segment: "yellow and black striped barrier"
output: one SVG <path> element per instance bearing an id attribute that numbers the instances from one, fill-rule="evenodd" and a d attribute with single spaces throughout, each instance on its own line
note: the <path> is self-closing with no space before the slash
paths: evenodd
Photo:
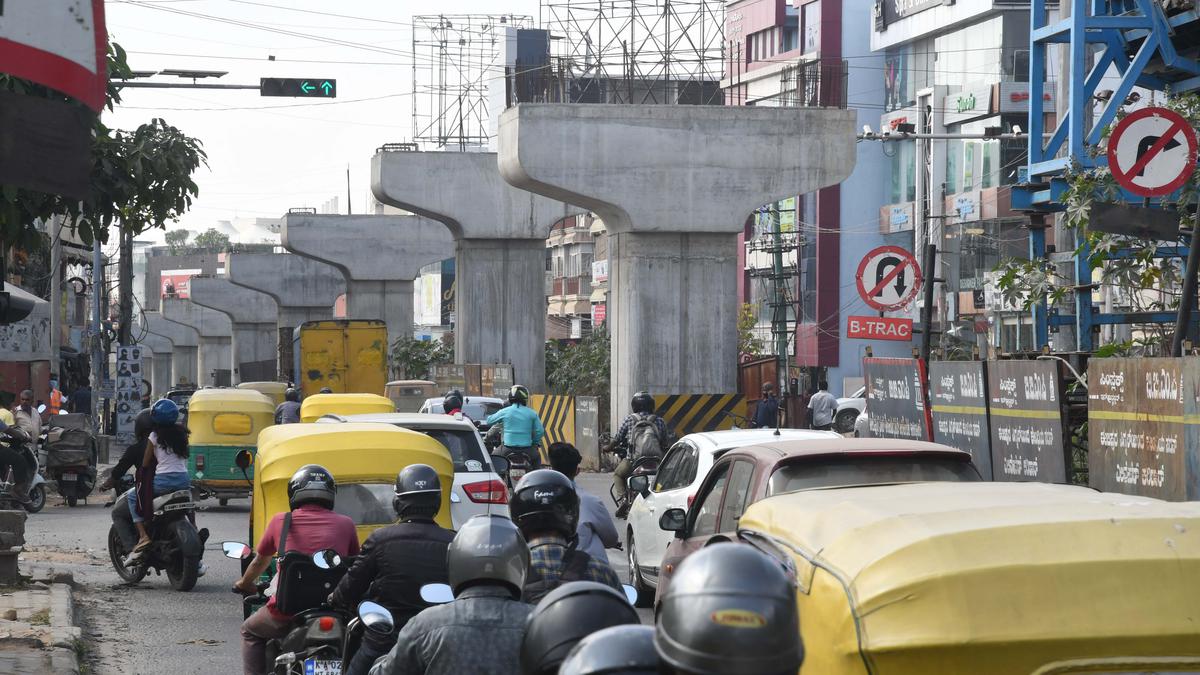
<path id="1" fill-rule="evenodd" d="M 732 429 L 735 419 L 729 415 L 743 416 L 745 411 L 745 400 L 741 394 L 685 394 L 681 395 L 655 395 L 656 412 L 674 432 L 676 438 L 693 433 Z"/>
<path id="2" fill-rule="evenodd" d="M 543 464 L 548 463 L 547 450 L 551 443 L 560 442 L 575 444 L 576 440 L 575 397 L 567 395 L 547 395 L 535 394 L 531 396 L 530 406 L 538 415 L 542 422 L 545 429 L 545 435 L 542 442 L 542 450 L 541 455 Z"/>

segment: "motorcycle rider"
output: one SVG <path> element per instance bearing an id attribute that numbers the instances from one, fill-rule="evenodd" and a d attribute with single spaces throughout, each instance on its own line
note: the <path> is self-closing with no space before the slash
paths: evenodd
<path id="1" fill-rule="evenodd" d="M 609 449 L 622 457 L 613 474 L 614 493 L 620 505 L 616 513 L 616 518 L 625 518 L 632 503 L 624 499 L 628 489 L 627 480 L 636 461 L 647 456 L 662 457 L 673 442 L 672 433 L 662 418 L 654 414 L 655 404 L 653 397 L 646 391 L 638 391 L 631 400 L 632 412 L 624 419 Z"/>
<path id="2" fill-rule="evenodd" d="M 536 412 L 528 407 L 530 396 L 528 389 L 521 385 L 515 385 L 510 390 L 508 398 L 510 405 L 488 416 L 485 422 L 489 425 L 503 423 L 503 438 L 501 448 L 495 453 L 505 457 L 515 452 L 523 453 L 529 458 L 531 470 L 540 467 L 540 458 L 536 448 L 541 442 L 545 432 L 543 424 Z"/>
<path id="3" fill-rule="evenodd" d="M 566 583 L 547 594 L 535 607 L 529 618 L 521 648 L 520 658 L 523 675 L 555 675 L 569 652 L 580 640 L 597 631 L 617 625 L 638 625 L 640 618 L 623 593 L 602 584 L 584 581 Z"/>
<path id="4" fill-rule="evenodd" d="M 533 608 L 520 600 L 531 556 L 523 536 L 512 522 L 500 515 L 488 514 L 472 517 L 456 534 L 447 551 L 448 577 L 456 599 L 452 603 L 428 608 L 410 620 L 400 632 L 395 645 L 389 653 L 377 661 L 370 671 L 370 675 L 510 675 L 518 672 L 519 654 L 527 618 Z"/>
<path id="5" fill-rule="evenodd" d="M 285 389 L 285 400 L 277 406 L 275 413 L 275 424 L 287 424 L 300 423 L 300 410 L 301 406 L 300 399 L 300 392 L 292 387 Z"/>
<path id="6" fill-rule="evenodd" d="M 596 559 L 609 562 L 606 549 L 620 547 L 620 539 L 613 517 L 598 497 L 589 493 L 581 488 L 576 481 L 582 457 L 577 448 L 569 443 L 551 443 L 548 453 L 551 468 L 567 476 L 573 483 L 580 501 L 580 514 L 577 528 L 578 548 Z"/>
<path id="7" fill-rule="evenodd" d="M 0 435 L 6 436 L 8 445 L 0 444 L 0 479 L 5 479 L 8 467 L 12 467 L 13 479 L 12 498 L 23 506 L 29 504 L 28 485 L 32 479 L 29 459 L 23 455 L 16 445 L 21 444 L 27 444 L 31 442 L 22 429 L 0 419 Z"/>
<path id="8" fill-rule="evenodd" d="M 620 591 L 621 585 L 618 577 L 608 563 L 594 558 L 577 548 L 577 527 L 579 515 L 579 498 L 571 481 L 561 473 L 548 469 L 527 473 L 515 486 L 510 502 L 510 515 L 529 543 L 531 560 L 529 573 L 524 590 L 524 597 L 527 602 L 536 603 L 548 593 L 563 584 L 572 581 L 591 581 L 603 584 Z"/>
<path id="9" fill-rule="evenodd" d="M 140 465 L 143 470 L 153 469 L 152 492 L 154 497 L 180 490 L 190 489 L 191 483 L 186 461 L 189 455 L 188 430 L 178 424 L 179 407 L 169 399 L 159 399 L 151 408 L 151 429 L 144 447 L 144 454 Z M 152 542 L 138 505 L 140 490 L 129 491 L 127 498 L 131 516 L 140 538 L 125 561 L 126 566 L 130 566 L 139 560 Z"/>
<path id="10" fill-rule="evenodd" d="M 463 393 L 457 389 L 452 389 L 444 395 L 442 404 L 443 410 L 447 415 L 453 416 L 462 412 L 465 419 L 469 419 L 463 412 L 464 398 Z"/>
<path id="11" fill-rule="evenodd" d="M 293 552 L 309 555 L 322 550 L 334 550 L 344 558 L 358 554 L 359 548 L 355 524 L 352 518 L 333 512 L 337 488 L 335 479 L 329 471 L 319 465 L 311 464 L 302 467 L 294 473 L 288 485 L 289 512 L 277 514 L 272 518 L 255 550 L 255 556 L 232 590 L 247 595 L 257 593 L 256 582 L 269 566 L 275 555 Z M 265 653 L 268 641 L 286 636 L 294 618 L 275 609 L 277 596 L 272 596 L 267 604 L 244 621 L 241 627 L 243 668 L 245 675 L 265 675 L 268 671 Z M 286 538 L 286 551 L 279 551 L 280 538 Z"/>
<path id="12" fill-rule="evenodd" d="M 145 449 L 152 426 L 151 418 L 152 410 L 145 407 L 135 418 L 135 441 L 127 447 L 121 457 L 112 469 L 109 476 L 97 487 L 101 492 L 119 486 L 121 480 L 130 468 L 140 466 L 145 456 Z M 117 531 L 126 549 L 130 549 L 137 543 L 137 533 L 133 523 L 128 501 L 119 494 L 114 496 L 111 516 Z"/>
<path id="13" fill-rule="evenodd" d="M 622 625 L 601 630 L 586 637 L 575 645 L 560 667 L 558 675 L 658 675 L 660 671 L 660 661 L 654 645 L 655 628 L 651 626 L 637 625 Z"/>
<path id="14" fill-rule="evenodd" d="M 800 639 L 795 583 L 779 561 L 747 544 L 725 543 L 706 547 L 684 559 L 662 597 L 658 614 L 655 643 L 660 659 L 677 672 L 698 675 L 777 675 L 797 673 L 804 661 L 804 648 Z"/>
<path id="15" fill-rule="evenodd" d="M 383 605 L 391 612 L 396 632 L 429 605 L 421 599 L 420 590 L 426 584 L 447 582 L 447 549 L 455 534 L 437 525 L 433 519 L 442 506 L 441 482 L 436 470 L 426 464 L 412 464 L 397 475 L 393 505 L 401 523 L 376 530 L 364 542 L 360 555 L 329 598 L 330 606 L 352 609 L 365 599 Z M 389 651 L 394 643 L 396 634 L 382 636 L 367 630 L 362 644 L 349 665 L 346 675 L 365 675 L 375 660 Z"/>

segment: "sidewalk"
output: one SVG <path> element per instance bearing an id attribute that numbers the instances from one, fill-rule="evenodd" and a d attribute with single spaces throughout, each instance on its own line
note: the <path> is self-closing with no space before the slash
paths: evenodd
<path id="1" fill-rule="evenodd" d="M 81 630 L 75 623 L 75 612 L 72 591 L 73 580 L 70 574 L 53 574 L 53 579 L 33 580 L 19 587 L 0 588 L 0 673 L 19 675 L 75 674 L 79 672 L 79 657 L 77 646 L 82 639 Z"/>

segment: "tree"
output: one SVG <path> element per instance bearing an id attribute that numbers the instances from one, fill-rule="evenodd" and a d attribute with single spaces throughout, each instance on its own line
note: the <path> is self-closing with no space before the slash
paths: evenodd
<path id="1" fill-rule="evenodd" d="M 193 241 L 194 248 L 217 251 L 224 251 L 230 248 L 230 239 L 227 235 L 214 228 L 211 228 L 206 231 L 197 235 Z"/>
<path id="2" fill-rule="evenodd" d="M 428 379 L 433 366 L 453 362 L 455 357 L 453 337 L 450 333 L 439 340 L 420 340 L 410 336 L 401 337 L 392 344 L 389 360 L 389 368 L 393 377 L 411 379 Z"/>
<path id="3" fill-rule="evenodd" d="M 0 186 L 0 238 L 9 243 L 29 247 L 37 236 L 36 221 L 64 214 L 86 244 L 95 239 L 106 243 L 110 226 L 115 224 L 136 235 L 154 227 L 164 228 L 189 209 L 199 190 L 191 176 L 207 159 L 200 143 L 157 117 L 131 132 L 109 129 L 97 116 L 93 124 L 92 165 L 89 196 L 82 201 L 9 186 Z M 109 43 L 107 59 L 109 79 L 106 106 L 110 112 L 120 101 L 121 81 L 131 75 L 124 50 L 117 43 Z M 25 95 L 64 101 L 77 106 L 82 104 L 46 87 L 6 75 L 0 75 L 0 89 Z"/>
<path id="4" fill-rule="evenodd" d="M 1181 302 L 1182 262 L 1178 257 L 1159 257 L 1159 247 L 1189 244 L 1181 241 L 1160 242 L 1087 230 L 1094 204 L 1121 201 L 1120 189 L 1107 166 L 1085 170 L 1076 166 L 1067 174 L 1068 188 L 1061 199 L 1066 207 L 1063 221 L 1067 227 L 1080 234 L 1075 255 L 1087 255 L 1098 276 L 1080 283 L 1096 282 L 1098 288 L 1109 287 L 1117 291 L 1133 312 L 1158 312 L 1176 310 Z M 1027 310 L 1040 302 L 1053 306 L 1073 302 L 1075 290 L 1075 280 L 1061 273 L 1056 264 L 1048 260 L 1008 259 L 997 268 L 1001 274 L 998 284 L 1007 302 L 1019 305 Z M 1196 205 L 1200 198 L 1200 167 L 1196 168 L 1174 200 L 1162 199 L 1161 208 L 1178 216 L 1181 230 L 1190 230 L 1197 225 Z M 1118 345 L 1122 350 L 1144 355 L 1164 354 L 1174 327 L 1170 323 L 1143 326 L 1133 341 Z M 1200 128 L 1200 96 L 1191 94 L 1169 98 L 1165 106 L 1183 115 L 1194 128 Z M 1104 132 L 1105 140 L 1111 132 L 1111 127 Z M 1085 292 L 1093 292 L 1090 285 Z"/>
<path id="5" fill-rule="evenodd" d="M 754 333 L 758 320 L 754 306 L 748 303 L 743 303 L 740 308 L 737 321 L 738 339 L 738 356 L 745 355 L 756 357 L 762 355 L 763 349 L 762 340 Z"/>
<path id="6" fill-rule="evenodd" d="M 185 252 L 187 246 L 187 242 L 191 234 L 190 231 L 183 229 L 169 230 L 165 235 L 165 240 L 169 248 L 171 255 L 179 255 Z"/>
<path id="7" fill-rule="evenodd" d="M 547 388 L 550 393 L 580 396 L 593 396 L 599 398 L 599 410 L 609 410 L 611 349 L 610 335 L 604 327 L 596 328 L 589 334 L 576 343 L 560 346 L 554 342 L 548 342 L 546 352 L 546 370 Z"/>

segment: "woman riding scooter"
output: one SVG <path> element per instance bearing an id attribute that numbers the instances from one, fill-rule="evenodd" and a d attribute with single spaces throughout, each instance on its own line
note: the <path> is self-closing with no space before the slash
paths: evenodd
<path id="1" fill-rule="evenodd" d="M 177 424 L 179 417 L 179 407 L 170 399 L 160 399 L 151 408 L 151 430 L 148 436 L 139 473 L 139 490 L 129 492 L 128 503 L 133 522 L 138 531 L 139 539 L 126 561 L 126 567 L 136 563 L 152 542 L 144 523 L 144 518 L 138 507 L 139 494 L 146 491 L 143 484 L 148 480 L 152 481 L 152 493 L 154 497 L 176 491 L 190 489 L 191 484 L 186 462 L 189 452 L 187 430 Z M 143 499 L 148 504 L 152 499 Z"/>

